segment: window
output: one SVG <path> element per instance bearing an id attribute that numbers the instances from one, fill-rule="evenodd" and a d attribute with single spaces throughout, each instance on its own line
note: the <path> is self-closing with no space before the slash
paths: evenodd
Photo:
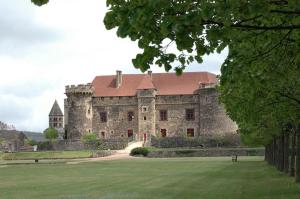
<path id="1" fill-rule="evenodd" d="M 144 120 L 147 120 L 146 116 L 144 116 Z"/>
<path id="2" fill-rule="evenodd" d="M 91 109 L 88 109 L 88 113 L 89 115 L 91 111 L 89 110 Z"/>
<path id="3" fill-rule="evenodd" d="M 160 130 L 161 134 L 161 137 L 166 137 L 167 136 L 167 132 L 166 129 L 162 129 Z"/>
<path id="4" fill-rule="evenodd" d="M 148 106 L 142 106 L 142 112 L 147 112 L 148 110 Z"/>
<path id="5" fill-rule="evenodd" d="M 194 137 L 194 128 L 188 128 L 187 131 L 187 137 Z"/>
<path id="6" fill-rule="evenodd" d="M 131 129 L 129 129 L 127 135 L 128 133 L 128 138 L 133 137 L 133 130 Z"/>
<path id="7" fill-rule="evenodd" d="M 107 122 L 107 113 L 105 112 L 100 112 L 100 118 L 101 122 Z"/>
<path id="8" fill-rule="evenodd" d="M 163 121 L 167 121 L 167 110 L 160 110 L 160 120 Z"/>
<path id="9" fill-rule="evenodd" d="M 186 120 L 195 120 L 194 109 L 186 109 Z"/>
<path id="10" fill-rule="evenodd" d="M 54 121 L 57 121 L 57 118 L 54 118 Z"/>
<path id="11" fill-rule="evenodd" d="M 101 132 L 101 137 L 104 138 L 105 138 L 105 132 Z"/>
<path id="12" fill-rule="evenodd" d="M 128 111 L 128 121 L 132 121 L 134 118 L 134 112 L 130 111 L 129 113 Z"/>

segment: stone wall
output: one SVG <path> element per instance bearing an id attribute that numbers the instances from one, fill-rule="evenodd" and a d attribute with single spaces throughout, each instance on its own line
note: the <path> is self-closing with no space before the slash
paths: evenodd
<path id="1" fill-rule="evenodd" d="M 38 150 L 40 151 L 55 150 L 59 151 L 64 150 L 108 150 L 106 149 L 115 150 L 120 150 L 126 148 L 128 145 L 128 139 L 102 139 L 100 140 L 99 140 L 87 143 L 83 143 L 79 141 L 59 140 L 55 142 L 52 143 L 48 142 L 40 143 L 38 146 Z"/>
<path id="2" fill-rule="evenodd" d="M 99 138 L 102 138 L 101 132 L 105 132 L 105 138 L 114 138 L 119 137 L 128 138 L 128 130 L 132 130 L 135 135 L 138 131 L 138 120 L 137 97 L 94 97 L 93 100 L 93 132 L 97 134 Z M 107 112 L 107 122 L 101 122 L 100 115 L 101 112 Z M 128 121 L 128 111 L 134 112 L 134 116 L 131 121 Z"/>
<path id="3" fill-rule="evenodd" d="M 232 134 L 226 133 L 220 137 L 212 136 L 201 136 L 193 138 L 189 137 L 167 137 L 163 138 L 157 137 L 152 137 L 151 141 L 151 145 L 158 148 L 167 148 L 188 147 L 186 148 L 195 147 L 236 147 L 241 146 L 240 136 L 236 134 Z"/>
<path id="4" fill-rule="evenodd" d="M 148 153 L 147 157 L 154 158 L 161 158 L 180 157 L 214 157 L 231 156 L 235 155 L 240 156 L 264 156 L 265 153 L 264 148 L 216 148 L 213 148 L 209 149 L 199 149 L 175 150 L 170 150 L 152 151 Z"/>
<path id="5" fill-rule="evenodd" d="M 199 94 L 200 112 L 200 116 L 199 120 L 200 128 L 201 135 L 206 136 L 211 136 L 215 134 L 222 134 L 227 133 L 232 134 L 236 134 L 237 127 L 236 123 L 232 121 L 226 113 L 223 105 L 219 103 L 218 98 L 218 94 L 216 88 L 201 88 L 203 89 L 199 89 Z"/>
<path id="6" fill-rule="evenodd" d="M 199 125 L 199 105 L 198 101 L 199 101 L 198 95 L 177 95 L 173 96 L 157 96 L 156 99 L 156 136 L 159 137 L 161 136 L 160 131 L 162 129 L 167 129 L 167 137 L 176 137 L 181 136 L 186 137 L 187 128 L 194 128 L 195 133 L 195 137 L 200 136 Z M 195 109 L 195 120 L 190 121 L 186 120 L 186 109 Z M 167 110 L 168 120 L 166 121 L 160 121 L 160 110 Z"/>

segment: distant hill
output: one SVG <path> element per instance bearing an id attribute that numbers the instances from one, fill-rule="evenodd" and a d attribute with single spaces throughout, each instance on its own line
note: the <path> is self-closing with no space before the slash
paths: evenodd
<path id="1" fill-rule="evenodd" d="M 5 123 L 1 121 L 0 122 L 0 130 L 16 130 L 16 129 L 14 125 L 10 125 Z"/>
<path id="2" fill-rule="evenodd" d="M 36 132 L 24 131 L 20 131 L 25 134 L 28 139 L 34 140 L 39 142 L 42 141 L 47 141 L 47 139 L 45 138 L 43 133 Z"/>

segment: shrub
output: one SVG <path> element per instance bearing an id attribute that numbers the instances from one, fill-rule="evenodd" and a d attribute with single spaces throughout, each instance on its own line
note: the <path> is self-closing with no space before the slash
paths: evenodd
<path id="1" fill-rule="evenodd" d="M 37 144 L 38 146 L 38 150 L 53 150 L 53 147 L 51 143 L 52 142 L 46 141 L 42 142 L 38 142 Z"/>
<path id="2" fill-rule="evenodd" d="M 26 140 L 26 144 L 33 146 L 38 145 L 38 142 L 36 140 L 28 139 Z"/>
<path id="3" fill-rule="evenodd" d="M 142 147 L 139 147 L 132 149 L 130 153 L 131 156 L 140 155 L 147 156 L 149 152 L 150 151 L 146 148 Z"/>
<path id="4" fill-rule="evenodd" d="M 84 143 L 96 141 L 97 139 L 97 135 L 94 133 L 88 133 L 90 134 L 86 134 L 81 137 L 81 141 Z"/>

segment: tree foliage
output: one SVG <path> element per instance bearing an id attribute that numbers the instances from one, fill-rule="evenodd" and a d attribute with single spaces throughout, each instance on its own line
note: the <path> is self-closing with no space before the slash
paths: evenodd
<path id="1" fill-rule="evenodd" d="M 209 0 L 205 1 L 186 0 L 184 1 L 172 0 L 168 1 L 162 0 L 107 0 L 107 4 L 109 8 L 104 20 L 107 29 L 117 28 L 117 35 L 122 38 L 129 37 L 132 41 L 137 41 L 140 48 L 144 50 L 143 53 L 137 55 L 133 62 L 134 66 L 144 71 L 150 68 L 151 64 L 163 66 L 167 72 L 172 68 L 173 63 L 180 63 L 175 69 L 179 74 L 190 63 L 195 60 L 200 64 L 204 55 L 212 53 L 216 51 L 221 52 L 224 48 L 230 44 L 232 49 L 246 51 L 246 48 L 250 47 L 248 42 L 244 43 L 250 38 L 258 38 L 258 43 L 262 38 L 264 45 L 261 50 L 267 50 L 273 42 L 273 38 L 287 31 L 300 28 L 299 15 L 299 1 L 278 1 L 244 0 L 238 1 L 234 0 L 218 1 Z M 176 45 L 177 49 L 183 53 L 180 54 L 168 53 L 167 48 L 172 44 Z M 245 50 L 240 49 L 239 46 L 246 46 Z"/>
<path id="2" fill-rule="evenodd" d="M 57 138 L 58 138 L 58 133 L 56 129 L 52 128 L 48 128 L 44 133 L 45 138 L 48 139 L 53 140 Z"/>
<path id="3" fill-rule="evenodd" d="M 81 141 L 85 143 L 86 142 L 90 142 L 98 140 L 97 139 L 97 135 L 94 133 L 89 133 L 87 134 L 86 134 L 81 137 Z"/>
<path id="4" fill-rule="evenodd" d="M 26 145 L 27 144 L 31 146 L 39 145 L 37 144 L 39 143 L 35 140 L 31 139 L 27 139 L 26 141 Z"/>
<path id="5" fill-rule="evenodd" d="M 48 3 L 50 1 L 48 0 L 31 0 L 31 2 L 38 6 L 41 6 Z"/>

